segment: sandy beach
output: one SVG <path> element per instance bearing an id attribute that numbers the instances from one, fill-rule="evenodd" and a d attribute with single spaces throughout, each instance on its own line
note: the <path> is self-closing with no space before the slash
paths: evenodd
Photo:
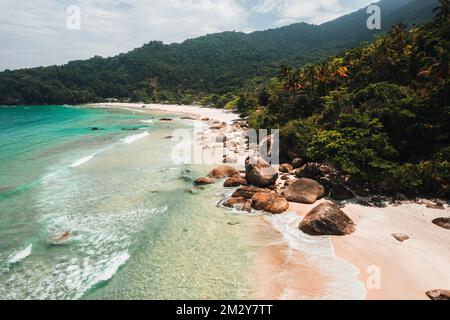
<path id="1" fill-rule="evenodd" d="M 450 216 L 450 210 L 447 205 L 444 210 L 431 209 L 422 204 L 408 203 L 398 206 L 390 205 L 385 208 L 366 207 L 349 202 L 342 209 L 357 225 L 356 233 L 342 237 L 311 237 L 304 234 L 298 229 L 298 225 L 309 211 L 319 204 L 331 200 L 323 199 L 312 205 L 291 203 L 288 211 L 281 215 L 258 215 L 254 217 L 255 227 L 259 234 L 253 241 L 258 248 L 258 253 L 255 258 L 255 267 L 249 276 L 253 285 L 253 297 L 257 299 L 332 299 L 338 297 L 344 299 L 367 299 L 371 300 L 388 299 L 400 300 L 409 299 L 428 299 L 424 292 L 435 289 L 450 289 L 450 245 L 449 230 L 434 225 L 431 221 L 436 218 Z M 89 105 L 93 107 L 130 109 L 141 112 L 158 111 L 169 113 L 190 115 L 200 120 L 205 117 L 230 124 L 239 118 L 237 114 L 222 110 L 192 106 L 185 106 L 146 104 L 144 109 L 142 104 L 114 104 Z M 393 237 L 391 233 L 403 233 L 409 236 L 409 240 L 400 242 Z M 231 128 L 227 126 L 217 132 L 222 133 Z M 214 148 L 214 143 L 210 143 L 207 148 Z M 241 170 L 243 164 L 239 161 Z"/>
<path id="2" fill-rule="evenodd" d="M 123 103 L 122 103 L 99 103 L 93 104 L 86 105 L 90 107 L 104 108 L 127 109 L 140 112 L 148 112 L 146 111 L 157 112 L 172 113 L 177 114 L 190 115 L 195 117 L 204 118 L 206 117 L 211 119 L 231 124 L 234 120 L 239 119 L 239 115 L 226 110 L 220 109 L 202 107 L 198 106 L 184 105 L 174 105 L 152 104 Z"/>

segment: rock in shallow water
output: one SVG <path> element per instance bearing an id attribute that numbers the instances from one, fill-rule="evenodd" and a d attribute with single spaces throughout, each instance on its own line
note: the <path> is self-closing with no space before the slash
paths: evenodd
<path id="1" fill-rule="evenodd" d="M 203 178 L 199 178 L 195 180 L 195 184 L 198 185 L 207 185 L 215 183 L 213 182 L 215 181 L 210 178 L 206 177 L 201 177 Z"/>
<path id="2" fill-rule="evenodd" d="M 261 192 L 259 193 L 255 193 L 251 200 L 253 208 L 257 210 L 262 210 L 271 213 L 276 214 L 280 214 L 288 210 L 289 204 L 285 198 L 279 195 L 272 193 Z"/>
<path id="3" fill-rule="evenodd" d="M 252 208 L 252 204 L 250 200 L 246 198 L 242 197 L 236 197 L 234 198 L 230 198 L 226 200 L 222 203 L 223 206 L 229 208 L 235 208 L 235 209 L 244 211 L 251 212 Z"/>
<path id="4" fill-rule="evenodd" d="M 323 203 L 316 207 L 308 213 L 300 224 L 299 229 L 305 233 L 315 236 L 326 235 L 332 235 L 339 236 L 348 235 L 354 232 L 356 228 L 355 223 L 341 210 L 336 206 L 330 203 Z"/>
<path id="5" fill-rule="evenodd" d="M 213 169 L 209 174 L 208 177 L 211 178 L 219 179 L 226 178 L 236 175 L 239 175 L 239 171 L 231 166 L 223 165 Z"/>

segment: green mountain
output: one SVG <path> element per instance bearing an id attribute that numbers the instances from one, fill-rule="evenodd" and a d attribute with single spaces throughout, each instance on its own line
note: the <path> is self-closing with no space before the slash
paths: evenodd
<path id="1" fill-rule="evenodd" d="M 145 100 L 161 101 L 165 100 L 189 102 L 205 94 L 212 93 L 222 94 L 236 89 L 252 78 L 274 76 L 281 65 L 288 64 L 296 67 L 323 60 L 331 55 L 359 45 L 364 41 L 371 41 L 379 34 L 386 31 L 395 23 L 402 22 L 410 26 L 432 18 L 432 9 L 437 6 L 437 0 L 384 0 L 379 3 L 381 9 L 383 30 L 370 31 L 366 27 L 367 15 L 365 8 L 322 25 L 312 25 L 304 23 L 295 24 L 282 28 L 245 34 L 240 32 L 227 32 L 209 35 L 186 41 L 180 44 L 166 45 L 160 42 L 150 42 L 142 47 L 114 57 L 106 58 L 97 57 L 87 60 L 70 62 L 65 65 L 0 72 L 0 104 L 51 104 L 93 102 L 109 97 L 118 98 L 129 97 L 136 101 Z M 179 100 L 183 97 L 189 97 L 187 101 Z"/>

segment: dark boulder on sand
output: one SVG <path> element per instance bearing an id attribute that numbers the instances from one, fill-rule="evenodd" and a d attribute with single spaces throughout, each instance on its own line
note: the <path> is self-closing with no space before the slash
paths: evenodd
<path id="1" fill-rule="evenodd" d="M 303 159 L 299 158 L 296 158 L 292 160 L 292 164 L 291 162 L 293 168 L 296 169 L 301 168 L 301 167 L 303 164 Z"/>
<path id="2" fill-rule="evenodd" d="M 333 184 L 331 190 L 330 197 L 335 200 L 341 201 L 351 199 L 355 197 L 355 193 L 349 188 L 341 184 Z"/>
<path id="3" fill-rule="evenodd" d="M 403 242 L 410 239 L 411 238 L 407 235 L 402 233 L 394 233 L 392 234 L 391 234 L 397 241 L 402 242 Z"/>
<path id="4" fill-rule="evenodd" d="M 289 201 L 298 203 L 311 204 L 315 203 L 319 199 L 326 195 L 326 191 L 324 187 L 316 181 L 311 179 L 302 178 L 295 181 L 287 186 L 282 195 Z"/>
<path id="5" fill-rule="evenodd" d="M 441 217 L 443 218 L 438 218 L 433 220 L 432 223 L 436 225 L 445 229 L 449 229 L 450 231 L 450 217 Z"/>
<path id="6" fill-rule="evenodd" d="M 328 176 L 336 173 L 336 171 L 333 167 L 316 163 L 312 163 L 312 162 L 306 164 L 298 170 L 297 170 L 296 174 L 298 178 L 307 178 L 311 179 L 318 180 L 322 177 Z"/>
<path id="7" fill-rule="evenodd" d="M 246 172 L 245 174 L 247 182 L 252 185 L 263 188 L 269 187 L 274 185 L 278 178 L 278 173 L 271 165 L 259 160 L 255 162 L 248 160 L 246 162 Z"/>
<path id="8" fill-rule="evenodd" d="M 450 300 L 450 290 L 439 289 L 435 289 L 437 290 L 434 290 L 426 292 L 426 295 L 432 300 Z"/>
<path id="9" fill-rule="evenodd" d="M 330 203 L 323 203 L 316 207 L 308 213 L 300 224 L 299 229 L 305 233 L 313 236 L 330 235 L 341 236 L 348 235 L 354 232 L 356 228 L 355 223 L 341 210 L 336 206 Z"/>

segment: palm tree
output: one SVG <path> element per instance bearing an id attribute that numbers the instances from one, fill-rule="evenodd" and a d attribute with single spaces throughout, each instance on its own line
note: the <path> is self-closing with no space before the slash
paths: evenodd
<path id="1" fill-rule="evenodd" d="M 436 19 L 441 19 L 446 17 L 449 16 L 450 12 L 450 0 L 439 0 L 440 4 L 441 5 L 433 9 L 433 13 L 437 14 L 435 16 Z"/>

